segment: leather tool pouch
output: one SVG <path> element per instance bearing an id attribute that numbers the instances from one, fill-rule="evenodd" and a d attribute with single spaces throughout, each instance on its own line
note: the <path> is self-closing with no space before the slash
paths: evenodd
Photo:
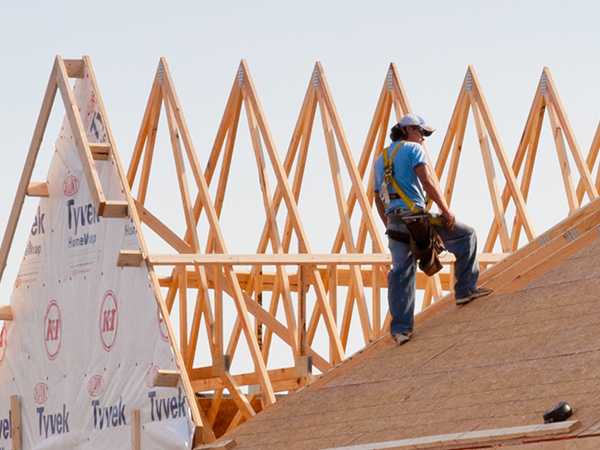
<path id="1" fill-rule="evenodd" d="M 430 222 L 430 218 L 428 214 L 424 214 L 416 216 L 403 217 L 402 220 L 408 229 L 410 237 L 410 246 L 413 254 L 418 263 L 420 269 L 429 276 L 434 275 L 442 269 L 442 265 L 439 260 L 438 255 L 445 250 L 443 242 Z"/>

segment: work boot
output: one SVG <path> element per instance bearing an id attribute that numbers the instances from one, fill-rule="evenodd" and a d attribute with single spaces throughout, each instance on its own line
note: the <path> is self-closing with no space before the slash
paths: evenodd
<path id="1" fill-rule="evenodd" d="M 392 335 L 392 338 L 396 344 L 401 345 L 405 344 L 407 342 L 411 339 L 412 335 L 412 333 L 408 332 L 405 332 L 401 333 L 397 333 Z"/>
<path id="2" fill-rule="evenodd" d="M 456 305 L 463 305 L 475 299 L 489 295 L 493 292 L 493 290 L 485 287 L 476 287 L 467 297 L 460 297 L 456 298 Z"/>

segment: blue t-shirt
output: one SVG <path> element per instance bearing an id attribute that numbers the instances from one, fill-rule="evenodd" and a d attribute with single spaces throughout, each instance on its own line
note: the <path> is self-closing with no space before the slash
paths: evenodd
<path id="1" fill-rule="evenodd" d="M 422 147 L 419 143 L 403 141 L 394 141 L 388 149 L 388 157 L 392 156 L 396 147 L 401 146 L 396 153 L 393 163 L 394 172 L 394 177 L 402 190 L 414 203 L 418 207 L 425 208 L 425 196 L 419 180 L 414 169 L 419 165 L 427 163 L 426 157 Z M 378 196 L 384 177 L 384 164 L 383 155 L 380 155 L 375 164 L 375 182 L 374 189 Z M 390 200 L 390 204 L 386 209 L 386 213 L 398 208 L 409 208 L 401 198 L 394 198 Z M 391 195 L 396 193 L 392 185 L 388 184 L 388 193 Z"/>

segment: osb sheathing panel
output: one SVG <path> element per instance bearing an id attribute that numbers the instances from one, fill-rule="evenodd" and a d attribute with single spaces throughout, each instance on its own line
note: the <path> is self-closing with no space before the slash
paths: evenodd
<path id="1" fill-rule="evenodd" d="M 244 424 L 232 434 L 240 449 L 313 449 L 400 439 L 430 435 L 542 423 L 543 412 L 561 400 L 567 400 L 576 408 L 575 418 L 581 422 L 573 433 L 594 434 L 600 432 L 600 252 L 600 245 L 595 243 L 518 292 L 492 296 L 461 307 L 452 307 L 431 318 L 417 328 L 414 340 L 399 348 L 386 339 L 337 368 L 324 380 L 293 395 Z"/>

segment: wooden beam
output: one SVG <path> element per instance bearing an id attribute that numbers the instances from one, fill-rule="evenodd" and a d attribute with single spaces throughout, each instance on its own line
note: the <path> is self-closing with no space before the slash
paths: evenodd
<path id="1" fill-rule="evenodd" d="M 212 399 L 209 411 L 207 413 L 207 418 L 211 426 L 214 426 L 215 421 L 220 408 L 221 403 L 223 399 L 223 394 L 224 388 L 220 388 L 216 389 Z"/>
<path id="2" fill-rule="evenodd" d="M 153 386 L 158 387 L 177 387 L 180 381 L 181 373 L 177 370 L 158 370 L 154 378 L 153 382 Z"/>
<path id="3" fill-rule="evenodd" d="M 12 321 L 13 319 L 13 314 L 12 307 L 9 305 L 2 305 L 4 306 L 0 306 L 0 320 L 8 321 Z"/>
<path id="4" fill-rule="evenodd" d="M 184 267 L 183 270 L 179 269 L 180 271 L 178 278 L 179 308 L 179 338 L 180 350 L 185 362 L 187 363 L 186 368 L 192 366 L 189 363 L 191 358 L 193 365 L 193 357 L 190 358 L 188 354 L 188 320 L 187 289 L 188 288 L 187 281 L 187 274 Z"/>
<path id="5" fill-rule="evenodd" d="M 141 220 L 145 224 L 166 242 L 175 250 L 180 253 L 189 253 L 193 251 L 190 245 L 182 239 L 170 228 L 148 210 L 144 206 L 141 202 L 136 201 L 135 204 Z"/>
<path id="6" fill-rule="evenodd" d="M 496 263 L 503 260 L 508 254 L 500 253 L 487 253 L 478 255 L 478 261 L 482 264 L 488 265 Z M 261 280 L 260 290 L 265 291 L 275 292 L 275 286 L 277 275 L 272 273 L 264 273 Z M 340 286 L 350 286 L 351 282 L 351 274 L 349 269 L 345 268 L 337 268 L 337 276 L 339 281 L 336 284 Z M 241 287 L 245 290 L 250 286 L 251 272 L 243 271 L 235 271 L 235 274 Z M 364 281 L 364 287 L 373 287 L 373 281 L 371 269 L 361 269 L 361 273 Z M 188 270 L 188 282 L 190 288 L 196 288 L 200 287 L 199 280 L 194 270 Z M 429 279 L 425 274 L 419 271 L 416 275 L 416 282 L 417 289 L 424 289 Z M 443 290 L 450 290 L 452 286 L 450 283 L 449 273 L 441 272 L 439 274 L 441 285 Z M 169 276 L 165 277 L 160 277 L 159 282 L 161 287 L 172 287 L 176 277 Z M 381 289 L 387 287 L 387 275 L 385 271 L 380 270 L 378 274 L 378 285 Z M 327 277 L 329 276 L 326 268 L 318 266 L 317 270 L 325 281 L 327 289 L 330 284 Z M 292 273 L 288 275 L 290 282 L 290 289 L 297 290 L 297 275 Z M 439 259 L 445 265 L 452 267 L 454 260 L 449 258 L 446 255 Z M 214 283 L 211 276 L 208 282 L 208 287 L 214 290 Z M 218 267 L 218 264 L 212 264 L 211 267 Z"/>
<path id="7" fill-rule="evenodd" d="M 149 255 L 149 261 L 155 266 L 168 265 L 268 265 L 278 266 L 281 265 L 318 265 L 338 264 L 359 265 L 384 264 L 391 264 L 391 258 L 387 253 L 358 254 L 250 254 L 246 255 L 224 254 L 189 254 L 169 255 L 159 254 Z"/>
<path id="8" fill-rule="evenodd" d="M 92 155 L 94 160 L 108 160 L 109 156 L 110 156 L 111 148 L 110 144 L 106 143 L 91 143 L 89 144 Z"/>
<path id="9" fill-rule="evenodd" d="M 198 374 L 197 369 L 193 369 L 190 373 L 192 385 L 196 391 L 205 391 L 225 387 L 221 375 L 214 372 L 212 376 L 205 378 L 195 378 L 194 374 Z M 297 381 L 299 376 L 298 367 L 295 366 L 286 368 L 272 369 L 268 370 L 268 375 L 274 386 L 282 382 Z M 238 386 L 244 386 L 255 385 L 259 383 L 259 375 L 255 372 L 250 372 L 241 374 L 231 375 L 232 378 Z M 308 359 L 304 367 L 308 368 Z"/>
<path id="10" fill-rule="evenodd" d="M 160 89 L 159 68 L 157 68 L 153 81 L 150 93 L 148 97 L 144 113 L 133 150 L 127 174 L 128 184 L 132 190 L 135 180 L 135 176 L 137 172 L 146 141 L 149 140 L 148 134 L 156 136 L 157 126 L 157 120 L 160 113 Z M 153 150 L 154 146 L 154 140 L 145 148 Z"/>
<path id="11" fill-rule="evenodd" d="M 26 194 L 30 197 L 49 197 L 48 182 L 30 182 L 27 188 Z"/>
<path id="12" fill-rule="evenodd" d="M 100 216 L 110 218 L 121 218 L 128 217 L 129 213 L 128 214 L 129 209 L 127 201 L 116 201 L 107 201 L 101 202 L 99 206 L 98 213 Z"/>
<path id="13" fill-rule="evenodd" d="M 21 401 L 19 395 L 10 395 L 10 414 L 11 418 L 10 429 L 10 433 L 12 437 L 11 450 L 22 450 L 23 446 L 22 437 L 22 422 Z"/>
<path id="14" fill-rule="evenodd" d="M 117 262 L 117 266 L 122 267 L 139 267 L 142 263 L 144 259 L 140 250 L 121 250 L 119 254 Z"/>
<path id="15" fill-rule="evenodd" d="M 570 167 L 566 151 L 563 135 L 563 131 L 560 124 L 554 107 L 551 103 L 547 103 L 547 108 L 549 115 L 558 158 L 564 186 L 569 208 L 569 213 L 573 213 L 580 206 L 576 196 L 576 193 L 571 174 Z"/>
<path id="16" fill-rule="evenodd" d="M 84 74 L 84 63 L 82 59 L 63 59 L 64 63 L 68 77 L 73 78 L 83 78 Z"/>
<path id="17" fill-rule="evenodd" d="M 222 379 L 225 387 L 226 387 L 233 399 L 236 405 L 244 418 L 248 419 L 256 415 L 256 413 L 253 408 L 248 399 L 245 395 L 238 390 L 238 387 L 235 381 L 229 372 L 224 372 L 222 375 Z"/>
<path id="18" fill-rule="evenodd" d="M 297 298 L 298 330 L 298 335 L 297 339 L 298 343 L 298 352 L 297 356 L 306 356 L 308 345 L 306 333 L 306 326 L 307 304 L 306 305 L 308 287 L 307 278 L 307 266 L 298 266 L 298 274 L 299 282 L 297 288 L 298 294 Z"/>
<path id="19" fill-rule="evenodd" d="M 593 171 L 600 148 L 600 123 L 596 129 L 586 160 L 587 165 L 591 173 Z M 580 179 L 577 188 L 577 197 L 579 202 L 581 203 L 585 190 L 584 179 Z M 595 184 L 597 189 L 599 189 L 600 183 L 600 169 L 596 175 L 596 179 Z"/>
<path id="20" fill-rule="evenodd" d="M 131 428 L 132 450 L 141 450 L 141 424 L 140 409 L 133 409 L 131 417 Z"/>

